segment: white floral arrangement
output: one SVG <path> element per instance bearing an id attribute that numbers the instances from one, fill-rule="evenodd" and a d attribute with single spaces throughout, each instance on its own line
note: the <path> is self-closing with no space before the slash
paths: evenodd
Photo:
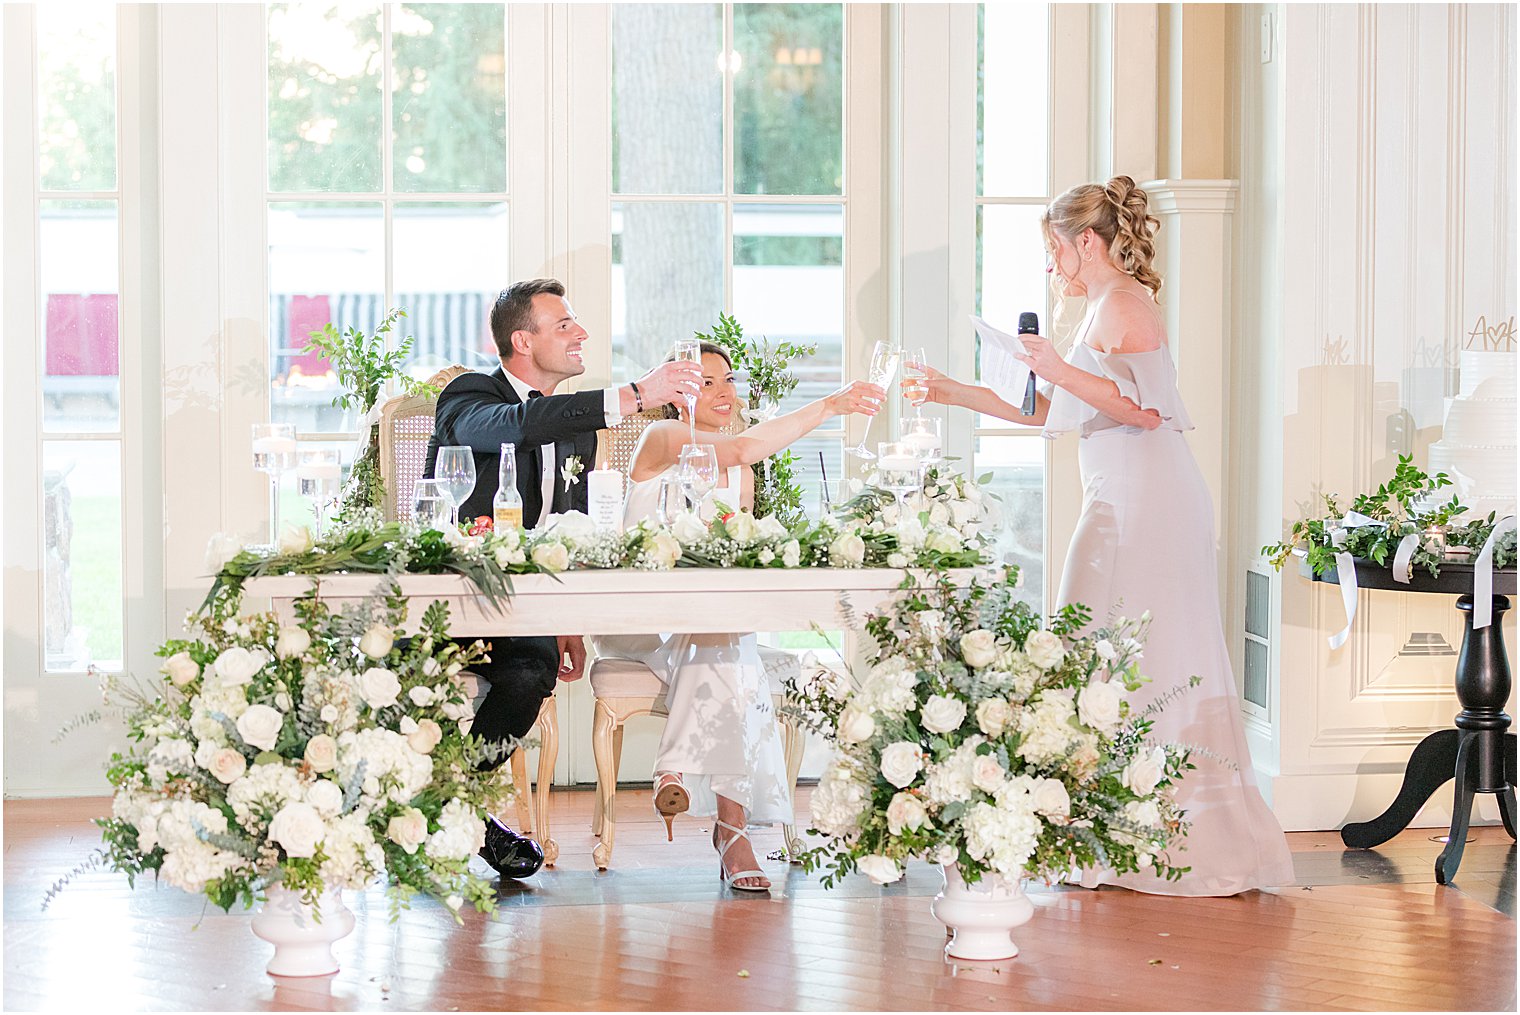
<path id="1" fill-rule="evenodd" d="M 1079 636 L 1090 617 L 1082 606 L 1066 606 L 1044 629 L 1030 607 L 1015 600 L 1016 569 L 1010 568 L 997 581 L 959 590 L 946 579 L 914 590 L 865 625 L 876 644 L 863 680 L 816 667 L 791 681 L 785 710 L 801 724 L 833 741 L 837 749 L 812 798 L 812 830 L 826 841 L 804 856 L 808 868 L 828 867 L 827 884 L 857 869 L 881 885 L 898 879 L 910 858 L 957 865 L 967 883 L 993 873 L 1012 879 L 1028 875 L 1050 881 L 1089 868 L 1123 873 L 1146 869 L 1173 880 L 1188 870 L 1175 860 L 1188 826 L 1174 799 L 1177 781 L 1192 766 L 1186 748 L 1151 742 L 1149 731 L 1164 699 L 1137 710 L 1130 697 L 1144 682 L 1139 663 L 1150 614 Z"/>
<path id="2" fill-rule="evenodd" d="M 933 465 L 926 470 L 922 491 L 905 498 L 906 511 L 900 511 L 894 495 L 879 486 L 874 471 L 864 481 L 853 479 L 845 482 L 847 499 L 830 514 L 837 527 L 868 540 L 892 544 L 884 563 L 894 567 L 912 566 L 922 555 L 958 554 L 969 549 L 986 557 L 1003 523 L 999 498 L 983 489 L 990 476 L 977 480 Z"/>
<path id="3" fill-rule="evenodd" d="M 110 680 L 106 699 L 120 709 L 135 746 L 113 756 L 107 776 L 114 788 L 111 818 L 102 819 L 105 863 L 130 877 L 150 871 L 170 886 L 204 895 L 221 907 L 252 904 L 266 887 L 279 882 L 312 903 L 327 889 L 362 888 L 383 877 L 391 890 L 394 914 L 416 892 L 439 898 L 456 916 L 466 902 L 485 912 L 494 907 L 495 889 L 467 866 L 484 841 L 484 817 L 512 798 L 508 770 L 478 771 L 478 765 L 505 752 L 469 734 L 473 713 L 461 672 L 485 654 L 480 643 L 461 648 L 449 638 L 447 605 L 430 605 L 410 640 L 396 637 L 405 619 L 404 601 L 393 597 L 337 614 L 316 598 L 298 603 L 299 622 L 282 624 L 275 614 L 239 615 L 233 598 L 189 620 L 186 638 L 162 645 L 162 679 L 147 693 Z"/>

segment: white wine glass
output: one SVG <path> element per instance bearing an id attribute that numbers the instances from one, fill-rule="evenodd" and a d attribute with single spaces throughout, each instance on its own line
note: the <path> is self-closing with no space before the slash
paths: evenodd
<path id="1" fill-rule="evenodd" d="M 445 446 L 439 449 L 434 471 L 434 479 L 439 481 L 452 500 L 451 525 L 459 526 L 459 508 L 474 490 L 477 480 L 474 458 L 471 449 L 466 446 Z"/>
<path id="2" fill-rule="evenodd" d="M 296 474 L 299 495 L 311 499 L 318 532 L 323 530 L 326 511 L 337 503 L 341 478 L 341 459 L 339 450 L 335 448 L 308 448 L 300 451 Z"/>
<path id="3" fill-rule="evenodd" d="M 297 464 L 297 433 L 294 425 L 282 423 L 260 423 L 252 425 L 252 460 L 254 469 L 270 476 L 271 482 L 270 505 L 270 548 L 278 546 L 280 529 L 280 481 L 281 475 L 294 469 Z"/>
<path id="4" fill-rule="evenodd" d="M 897 368 L 901 352 L 886 341 L 878 341 L 874 345 L 870 360 L 868 378 L 871 383 L 884 387 L 889 383 Z M 877 456 L 866 447 L 866 439 L 869 433 L 870 423 L 868 418 L 865 432 L 857 445 L 847 449 L 848 454 L 864 460 L 872 460 Z"/>
<path id="5" fill-rule="evenodd" d="M 928 362 L 926 349 L 919 347 L 904 350 L 902 362 L 903 376 L 906 382 L 903 391 L 914 407 L 914 419 L 923 419 L 922 406 L 927 397 L 927 366 Z"/>
<path id="6" fill-rule="evenodd" d="M 412 503 L 414 520 L 420 530 L 434 530 L 443 531 L 455 509 L 452 498 L 444 482 L 437 479 L 424 479 L 416 481 Z"/>
<path id="7" fill-rule="evenodd" d="M 672 359 L 677 362 L 690 362 L 696 364 L 700 370 L 701 362 L 701 353 L 700 342 L 695 339 L 677 339 L 674 344 L 674 353 Z M 693 393 L 687 393 L 684 397 L 688 410 L 691 444 L 696 444 L 695 407 L 697 396 Z"/>
<path id="8" fill-rule="evenodd" d="M 682 446 L 677 467 L 677 481 L 692 510 L 699 513 L 701 501 L 716 487 L 718 475 L 716 449 L 711 445 L 701 445 L 692 443 Z"/>

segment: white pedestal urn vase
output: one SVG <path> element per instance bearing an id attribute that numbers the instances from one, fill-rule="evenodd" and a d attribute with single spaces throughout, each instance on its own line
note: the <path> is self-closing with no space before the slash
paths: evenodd
<path id="1" fill-rule="evenodd" d="M 277 884 L 266 888 L 266 901 L 252 921 L 252 930 L 256 936 L 274 945 L 275 953 L 267 968 L 268 974 L 291 977 L 321 976 L 336 973 L 339 967 L 331 946 L 352 931 L 355 925 L 355 917 L 343 902 L 340 889 L 329 889 L 319 899 L 316 908 L 303 902 L 299 893 Z"/>
<path id="2" fill-rule="evenodd" d="M 1011 936 L 1011 930 L 1028 922 L 1034 913 L 1034 906 L 1023 890 L 1023 879 L 1009 880 L 996 873 L 985 874 L 976 884 L 966 884 L 955 864 L 942 865 L 946 885 L 931 903 L 931 911 L 953 934 L 945 949 L 946 957 L 967 960 L 1001 960 L 1015 957 L 1020 953 Z"/>

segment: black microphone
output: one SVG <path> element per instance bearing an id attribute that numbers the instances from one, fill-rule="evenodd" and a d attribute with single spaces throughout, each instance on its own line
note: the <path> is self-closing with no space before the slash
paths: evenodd
<path id="1" fill-rule="evenodd" d="M 1023 401 L 1020 411 L 1023 416 L 1031 416 L 1035 414 L 1037 403 L 1036 377 L 1031 369 L 1027 382 Z M 1026 334 L 1039 334 L 1038 315 L 1033 312 L 1024 312 L 1020 314 L 1017 333 L 1021 335 Z"/>

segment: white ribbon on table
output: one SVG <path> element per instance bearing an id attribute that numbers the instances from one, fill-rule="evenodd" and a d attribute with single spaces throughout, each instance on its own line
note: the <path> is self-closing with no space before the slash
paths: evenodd
<path id="1" fill-rule="evenodd" d="M 1401 541 L 1396 551 L 1392 566 L 1393 577 L 1398 583 L 1409 584 L 1412 578 L 1412 555 L 1418 549 L 1420 542 L 1420 534 L 1416 532 L 1407 534 Z"/>
<path id="2" fill-rule="evenodd" d="M 1358 606 L 1359 590 L 1356 576 L 1354 559 L 1350 553 L 1343 550 L 1336 554 L 1337 573 L 1346 619 L 1344 628 L 1328 638 L 1331 650 L 1342 648 L 1349 636 Z M 1345 546 L 1349 529 L 1369 526 L 1386 528 L 1386 523 L 1352 510 L 1343 516 L 1337 526 L 1330 532 L 1332 544 L 1338 548 Z"/>
<path id="3" fill-rule="evenodd" d="M 1496 541 L 1501 535 L 1516 530 L 1516 518 L 1512 514 L 1498 521 L 1475 561 L 1472 624 L 1474 630 L 1485 628 L 1492 623 L 1493 577 L 1493 559 Z"/>

